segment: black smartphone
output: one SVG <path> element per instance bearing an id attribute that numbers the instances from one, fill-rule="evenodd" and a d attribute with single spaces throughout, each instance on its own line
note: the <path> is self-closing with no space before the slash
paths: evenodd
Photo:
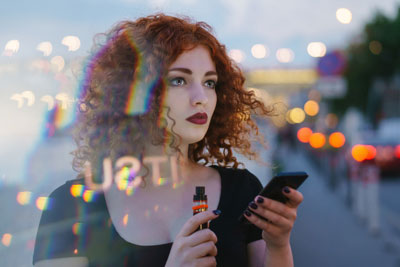
<path id="1" fill-rule="evenodd" d="M 259 195 L 278 201 L 282 203 L 286 203 L 288 199 L 283 195 L 282 191 L 285 186 L 287 186 L 294 189 L 298 189 L 303 182 L 304 182 L 309 175 L 305 172 L 281 172 L 273 177 L 265 187 L 260 191 Z M 239 222 L 240 221 L 244 223 L 250 223 L 242 214 L 239 218 Z"/>

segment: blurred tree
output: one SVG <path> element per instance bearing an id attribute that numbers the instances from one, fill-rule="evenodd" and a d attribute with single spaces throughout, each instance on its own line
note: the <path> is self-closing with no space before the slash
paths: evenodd
<path id="1" fill-rule="evenodd" d="M 391 80 L 396 73 L 400 73 L 400 6 L 396 16 L 392 19 L 379 12 L 374 17 L 370 22 L 366 24 L 360 39 L 351 43 L 347 49 L 347 67 L 344 76 L 347 81 L 348 89 L 347 94 L 342 98 L 333 99 L 329 102 L 334 111 L 341 115 L 350 107 L 356 107 L 364 114 L 370 122 L 376 125 L 381 115 L 382 95 L 382 90 Z M 379 81 L 381 86 L 376 86 Z"/>

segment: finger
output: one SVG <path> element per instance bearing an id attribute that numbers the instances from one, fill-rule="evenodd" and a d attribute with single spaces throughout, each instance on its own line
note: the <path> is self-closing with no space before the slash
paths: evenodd
<path id="1" fill-rule="evenodd" d="M 209 241 L 208 242 L 202 243 L 190 249 L 189 256 L 189 258 L 198 258 L 206 256 L 216 256 L 217 254 L 217 249 L 214 243 L 215 242 Z"/>
<path id="2" fill-rule="evenodd" d="M 251 202 L 248 207 L 252 207 L 255 211 L 258 207 L 261 207 L 261 209 L 265 209 L 269 210 L 286 218 L 290 220 L 295 220 L 297 216 L 297 212 L 296 208 L 291 207 L 278 201 L 273 200 L 265 197 L 257 196 L 256 198 L 256 202 Z"/>
<path id="3" fill-rule="evenodd" d="M 213 241 L 211 242 L 216 243 L 217 241 L 217 237 L 214 232 L 209 229 L 202 229 L 204 230 L 197 231 L 191 235 L 187 237 L 187 244 L 192 247 L 196 246 L 202 243 L 208 242 L 209 241 Z"/>
<path id="4" fill-rule="evenodd" d="M 256 215 L 252 213 L 248 210 L 246 210 L 243 215 L 244 215 L 247 220 L 259 228 L 265 230 L 269 228 L 270 228 L 270 223 L 265 219 L 267 218 L 261 218 Z"/>
<path id="5" fill-rule="evenodd" d="M 253 217 L 259 217 L 258 219 L 267 221 L 268 222 L 278 226 L 284 229 L 291 227 L 292 224 L 291 221 L 280 214 L 274 212 L 268 209 L 266 209 L 262 207 L 254 208 L 250 206 L 249 205 L 249 209 L 254 213 L 258 215 Z"/>
<path id="6" fill-rule="evenodd" d="M 204 257 L 197 259 L 196 260 L 196 266 L 200 266 L 211 267 L 217 266 L 217 264 L 216 260 L 214 256 L 206 256 L 208 257 Z"/>
<path id="7" fill-rule="evenodd" d="M 300 192 L 292 188 L 288 187 L 284 187 L 282 191 L 283 193 L 289 200 L 287 203 L 289 207 L 297 208 L 303 200 L 303 194 Z"/>
<path id="8" fill-rule="evenodd" d="M 191 235 L 194 231 L 198 229 L 199 225 L 200 225 L 209 221 L 217 218 L 221 212 L 218 210 L 214 210 L 216 211 L 207 211 L 201 212 L 195 215 L 188 220 L 183 226 L 181 230 L 178 234 L 178 236 L 187 236 Z"/>

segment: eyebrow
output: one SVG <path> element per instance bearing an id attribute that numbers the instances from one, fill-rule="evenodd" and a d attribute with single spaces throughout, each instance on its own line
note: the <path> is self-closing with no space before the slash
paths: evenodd
<path id="1" fill-rule="evenodd" d="M 178 71 L 188 74 L 192 74 L 192 71 L 190 69 L 184 68 L 171 68 L 173 69 L 169 69 L 168 72 L 174 71 Z M 209 71 L 205 73 L 205 77 L 206 76 L 216 75 L 217 77 L 217 72 L 213 71 Z"/>

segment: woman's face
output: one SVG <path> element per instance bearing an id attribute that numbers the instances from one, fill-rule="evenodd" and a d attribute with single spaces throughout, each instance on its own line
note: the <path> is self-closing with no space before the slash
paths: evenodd
<path id="1" fill-rule="evenodd" d="M 174 133 L 180 136 L 182 144 L 190 144 L 195 143 L 203 139 L 208 129 L 210 121 L 216 106 L 217 98 L 215 90 L 218 77 L 217 76 L 215 65 L 207 48 L 203 46 L 198 46 L 193 49 L 182 53 L 169 67 L 167 77 L 168 84 L 165 105 L 170 108 L 169 116 L 176 122 L 173 126 L 173 121 L 166 117 L 168 124 L 167 128 Z"/>

